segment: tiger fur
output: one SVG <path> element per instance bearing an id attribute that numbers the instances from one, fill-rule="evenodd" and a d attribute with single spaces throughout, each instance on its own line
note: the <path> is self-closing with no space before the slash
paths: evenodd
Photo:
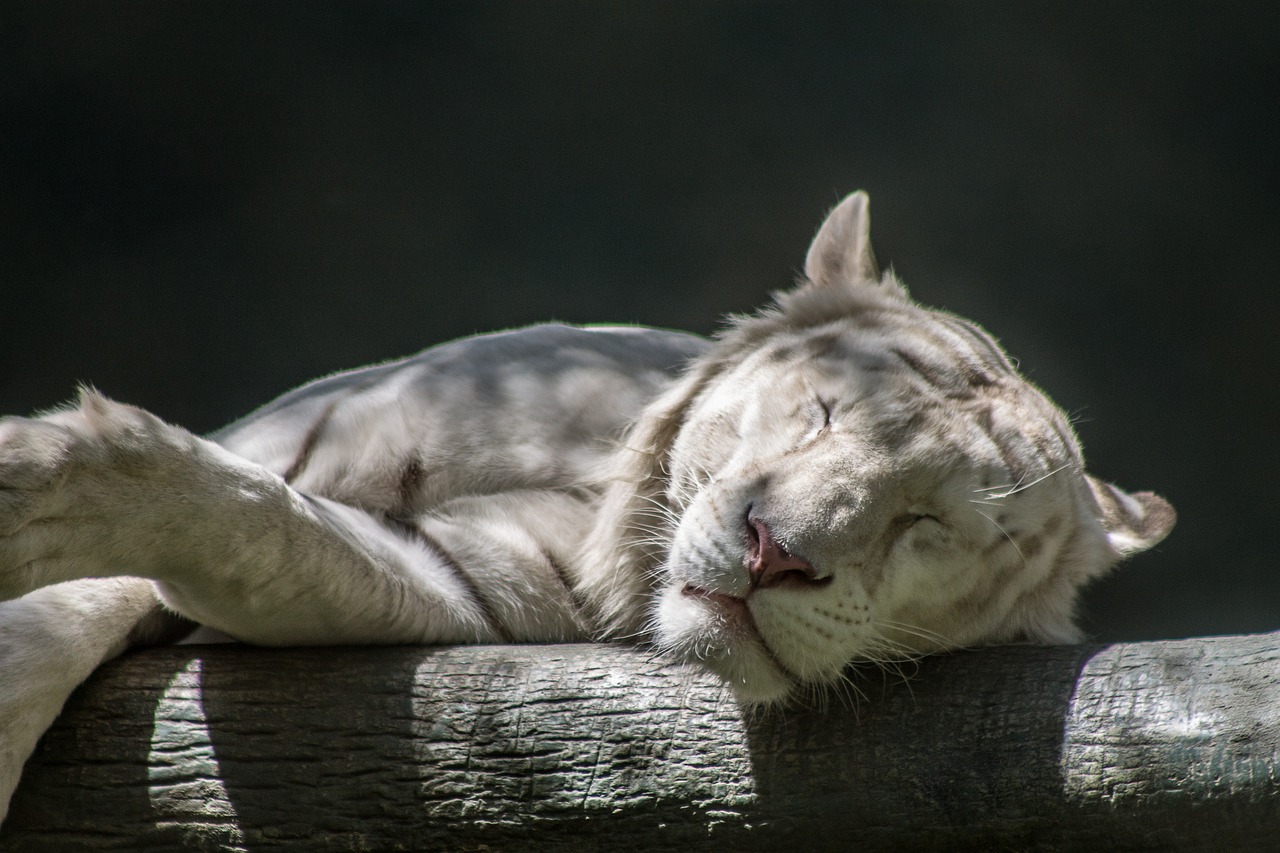
<path id="1" fill-rule="evenodd" d="M 0 420 L 0 600 L 0 804 L 6 804 L 26 758 L 73 688 L 102 662 L 137 644 L 176 638 L 196 623 L 259 645 L 540 642 L 617 638 L 645 643 L 718 672 L 747 704 L 775 703 L 839 680 L 850 662 L 890 662 L 926 652 L 1023 638 L 1052 643 L 1078 639 L 1072 613 L 1079 588 L 1125 556 L 1158 543 L 1175 523 L 1171 506 L 1151 493 L 1128 494 L 1088 475 L 1067 417 L 1016 371 L 993 339 L 969 321 L 913 303 L 893 274 L 880 272 L 871 249 L 866 195 L 855 192 L 832 211 L 810 246 L 802 283 L 756 314 L 734 319 L 714 340 L 642 328 L 541 326 L 447 343 L 405 360 L 329 377 L 302 387 L 205 439 L 86 390 L 76 406 L 34 418 Z"/>

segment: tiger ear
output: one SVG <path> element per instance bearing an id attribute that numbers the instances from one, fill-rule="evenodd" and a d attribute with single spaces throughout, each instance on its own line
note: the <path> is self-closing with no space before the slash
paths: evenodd
<path id="1" fill-rule="evenodd" d="M 860 190 L 849 195 L 830 212 L 811 244 L 805 260 L 805 275 L 810 281 L 822 286 L 832 286 L 859 280 L 880 281 L 881 273 L 873 252 L 870 239 L 869 196 Z"/>
<path id="2" fill-rule="evenodd" d="M 1112 551 L 1119 557 L 1125 557 L 1149 549 L 1164 539 L 1172 530 L 1176 522 L 1176 512 L 1170 503 L 1163 498 L 1150 492 L 1128 493 L 1111 484 L 1088 475 L 1087 480 L 1101 514 L 1100 518 Z"/>

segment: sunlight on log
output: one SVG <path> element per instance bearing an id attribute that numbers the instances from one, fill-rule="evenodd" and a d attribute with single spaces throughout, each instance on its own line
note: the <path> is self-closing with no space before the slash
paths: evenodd
<path id="1" fill-rule="evenodd" d="M 1280 634 L 1089 647 L 1007 647 L 928 658 L 897 672 L 863 672 L 856 705 L 836 698 L 822 708 L 745 715 L 714 676 L 631 647 L 592 645 L 263 650 L 239 646 L 178 646 L 135 653 L 104 667 L 74 696 L 29 766 L 0 839 L 3 851 L 108 850 L 658 849 L 720 847 L 738 850 L 823 849 L 837 843 L 859 849 L 1268 850 L 1280 812 Z"/>

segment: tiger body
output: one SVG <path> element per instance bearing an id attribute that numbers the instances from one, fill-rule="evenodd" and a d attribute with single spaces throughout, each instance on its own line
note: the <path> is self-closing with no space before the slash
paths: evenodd
<path id="1" fill-rule="evenodd" d="M 315 510 L 386 527 L 409 545 L 411 562 L 424 566 L 431 597 L 447 603 L 439 612 L 410 608 L 401 642 L 561 642 L 591 639 L 601 627 L 581 601 L 579 551 L 595 517 L 609 463 L 626 429 L 646 403 L 674 382 L 689 360 L 706 350 L 708 342 L 690 334 L 632 327 L 576 327 L 550 324 L 453 341 L 402 361 L 345 373 L 309 384 L 212 435 L 211 439 L 239 456 L 262 465 L 313 501 Z M 301 637 L 296 626 L 276 635 L 275 605 L 254 597 L 268 612 L 231 627 L 202 605 L 203 593 L 167 592 L 179 610 L 238 638 L 264 644 L 387 642 L 397 628 L 383 619 L 351 625 L 313 624 L 314 636 Z"/>
<path id="2" fill-rule="evenodd" d="M 839 682 L 850 662 L 888 662 L 932 651 L 1017 639 L 1064 643 L 1078 638 L 1073 613 L 1078 590 L 1121 558 L 1157 543 L 1174 526 L 1173 510 L 1150 492 L 1129 494 L 1088 475 L 1068 419 L 1015 369 L 993 339 L 972 323 L 913 303 L 892 274 L 881 274 L 870 248 L 866 196 L 857 192 L 832 211 L 808 251 L 804 283 L 755 315 L 736 319 L 714 339 L 643 328 L 543 326 L 456 341 L 401 361 L 318 379 L 205 439 L 88 391 L 73 409 L 0 421 L 0 600 L 0 811 L 17 783 L 22 764 L 73 688 L 104 661 L 139 643 L 173 639 L 196 623 L 260 645 L 632 640 L 714 669 L 746 704 L 777 703 Z"/>

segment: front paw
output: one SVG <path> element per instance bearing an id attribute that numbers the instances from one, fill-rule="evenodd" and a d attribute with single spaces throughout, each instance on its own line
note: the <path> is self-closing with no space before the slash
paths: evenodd
<path id="1" fill-rule="evenodd" d="M 83 391 L 77 407 L 56 411 L 37 418 L 7 418 L 0 420 L 0 599 L 12 599 L 44 586 L 79 577 L 123 573 L 112 545 L 130 533 L 129 526 L 147 518 L 148 485 L 158 485 L 156 474 L 182 449 L 184 433 L 139 409 L 115 403 L 91 391 Z"/>

